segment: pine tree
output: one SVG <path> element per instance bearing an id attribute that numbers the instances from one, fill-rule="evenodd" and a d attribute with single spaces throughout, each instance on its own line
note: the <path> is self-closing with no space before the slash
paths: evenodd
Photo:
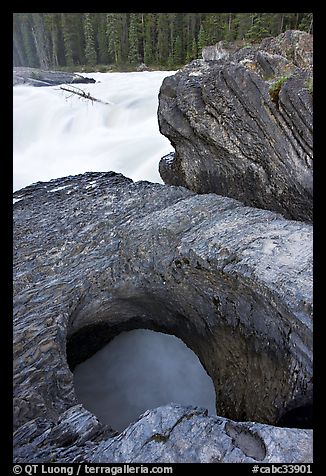
<path id="1" fill-rule="evenodd" d="M 196 59 L 198 54 L 198 52 L 196 39 L 194 36 L 192 43 L 192 50 L 191 48 L 192 59 Z"/>
<path id="2" fill-rule="evenodd" d="M 249 29 L 245 35 L 245 38 L 251 41 L 259 41 L 263 38 L 269 36 L 270 34 L 266 27 L 265 26 L 263 17 L 259 17 L 255 19 L 253 24 L 250 29 Z"/>
<path id="3" fill-rule="evenodd" d="M 106 14 L 101 13 L 97 13 L 97 32 L 96 36 L 98 49 L 98 60 L 100 64 L 107 64 L 109 61 L 108 49 L 107 36 L 107 29 Z"/>
<path id="4" fill-rule="evenodd" d="M 167 64 L 167 62 L 169 55 L 169 26 L 168 17 L 166 13 L 158 13 L 158 24 L 157 26 L 158 30 L 157 53 L 157 60 L 159 64 L 163 65 Z"/>
<path id="5" fill-rule="evenodd" d="M 154 47 L 155 35 L 156 37 L 155 19 L 154 14 L 150 13 L 145 15 L 144 24 L 145 22 L 144 45 L 144 62 L 149 65 L 155 62 Z"/>
<path id="6" fill-rule="evenodd" d="M 48 69 L 50 64 L 49 41 L 44 22 L 44 13 L 32 13 L 32 33 L 40 66 L 40 67 L 44 69 Z"/>
<path id="7" fill-rule="evenodd" d="M 121 62 L 120 41 L 118 27 L 118 21 L 117 14 L 113 13 L 107 13 L 107 37 L 108 47 L 109 59 L 116 64 Z"/>
<path id="8" fill-rule="evenodd" d="M 84 16 L 84 25 L 85 47 L 85 53 L 86 63 L 93 66 L 96 65 L 97 61 L 97 56 L 95 48 L 94 35 L 94 31 L 93 27 L 90 13 L 85 13 Z"/>
<path id="9" fill-rule="evenodd" d="M 203 23 L 201 23 L 198 38 L 198 49 L 201 50 L 206 46 L 209 44 L 207 32 Z"/>
<path id="10" fill-rule="evenodd" d="M 121 49 L 121 62 L 125 64 L 128 60 L 128 51 L 129 53 L 128 44 L 128 15 L 125 13 L 123 13 L 119 15 L 120 19 L 120 29 Z"/>
<path id="11" fill-rule="evenodd" d="M 248 13 L 240 13 L 236 15 L 237 30 L 237 34 L 236 39 L 240 40 L 244 39 L 247 32 L 251 27 L 252 25 L 252 14 Z"/>
<path id="12" fill-rule="evenodd" d="M 299 29 L 303 30 L 309 33 L 313 33 L 313 14 L 311 13 L 304 13 L 302 18 L 299 24 Z"/>
<path id="13" fill-rule="evenodd" d="M 138 47 L 139 49 L 138 42 L 138 21 L 137 14 L 132 13 L 130 17 L 129 34 L 129 50 L 128 59 L 131 64 L 136 64 L 140 62 L 140 57 Z"/>
<path id="14" fill-rule="evenodd" d="M 59 15 L 55 13 L 45 13 L 44 18 L 45 26 L 48 33 L 50 44 L 50 63 L 51 67 L 57 67 L 60 63 L 60 28 L 61 26 L 59 20 Z"/>
<path id="15" fill-rule="evenodd" d="M 69 14 L 63 13 L 61 15 L 63 33 L 64 45 L 64 50 L 65 62 L 67 66 L 73 66 L 74 62 L 73 59 L 72 40 L 72 36 L 71 29 L 69 23 Z"/>
<path id="16" fill-rule="evenodd" d="M 13 55 L 14 65 L 22 65 L 45 68 L 66 65 L 71 67 L 78 64 L 114 63 L 121 65 L 128 61 L 134 64 L 144 60 L 148 65 L 159 64 L 173 68 L 198 57 L 202 48 L 215 43 L 220 40 L 240 40 L 259 41 L 266 36 L 275 36 L 287 29 L 298 28 L 312 33 L 313 25 L 313 13 L 144 13 L 107 13 L 13 13 Z"/>
<path id="17" fill-rule="evenodd" d="M 21 26 L 21 30 L 24 47 L 26 55 L 27 65 L 31 67 L 39 67 L 40 65 L 35 45 L 35 41 L 32 32 L 32 21 L 31 14 L 20 14 Z"/>
<path id="18" fill-rule="evenodd" d="M 177 36 L 174 43 L 173 56 L 174 64 L 179 66 L 182 62 L 182 44 L 180 36 Z"/>
<path id="19" fill-rule="evenodd" d="M 26 53 L 25 51 L 23 38 L 21 28 L 21 23 L 20 14 L 14 12 L 13 17 L 13 56 L 14 66 L 23 66 L 27 64 Z"/>

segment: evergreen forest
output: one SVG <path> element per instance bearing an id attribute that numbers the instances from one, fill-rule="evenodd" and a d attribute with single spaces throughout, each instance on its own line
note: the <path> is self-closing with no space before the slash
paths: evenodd
<path id="1" fill-rule="evenodd" d="M 260 41 L 264 37 L 275 36 L 289 29 L 298 29 L 313 33 L 313 13 L 13 13 L 13 66 L 26 66 L 47 69 L 63 68 L 73 70 L 83 66 L 91 69 L 99 65 L 105 66 L 110 65 L 116 68 L 131 68 L 144 62 L 147 66 L 174 69 L 200 56 L 202 48 L 222 40 L 229 41 L 237 41 L 248 44 Z"/>

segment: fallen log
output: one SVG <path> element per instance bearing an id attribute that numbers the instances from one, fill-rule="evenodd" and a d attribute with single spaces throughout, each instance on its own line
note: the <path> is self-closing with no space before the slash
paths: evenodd
<path id="1" fill-rule="evenodd" d="M 80 96 L 81 98 L 90 100 L 93 102 L 97 102 L 107 105 L 113 104 L 111 102 L 107 102 L 97 98 L 91 96 L 89 92 L 86 92 L 79 88 L 72 86 L 68 87 L 60 86 L 60 89 L 70 93 L 73 94 Z"/>

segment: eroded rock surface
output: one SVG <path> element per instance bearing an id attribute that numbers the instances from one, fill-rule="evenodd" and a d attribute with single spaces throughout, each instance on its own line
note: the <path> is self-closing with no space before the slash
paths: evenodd
<path id="1" fill-rule="evenodd" d="M 304 223 L 287 220 L 273 212 L 247 207 L 235 200 L 213 194 L 197 195 L 184 188 L 141 182 L 135 183 L 118 173 L 92 173 L 35 184 L 14 193 L 14 401 L 15 453 L 17 461 L 88 461 L 121 461 L 128 457 L 132 461 L 177 461 L 254 460 L 289 462 L 285 452 L 291 447 L 295 453 L 292 462 L 311 457 L 311 432 L 307 430 L 288 430 L 259 425 L 252 427 L 259 437 L 252 439 L 251 426 L 205 416 L 201 411 L 169 407 L 147 413 L 141 420 L 111 441 L 113 431 L 101 424 L 78 404 L 73 387 L 72 369 L 123 330 L 145 328 L 173 334 L 182 339 L 197 355 L 213 380 L 216 390 L 219 414 L 230 419 L 273 424 L 293 409 L 312 403 L 312 227 Z M 143 449 L 130 437 L 133 431 L 142 436 Z M 195 455 L 197 440 L 208 449 Z M 249 428 L 244 438 L 241 428 Z M 163 439 L 153 437 L 156 431 Z"/>
<path id="2" fill-rule="evenodd" d="M 269 462 L 306 463 L 312 462 L 312 430 L 303 430 L 274 427 L 251 422 L 239 423 L 220 417 L 208 417 L 205 409 L 194 407 L 185 407 L 175 404 L 147 411 L 135 422 L 119 435 L 115 435 L 106 427 L 100 424 L 94 416 L 78 405 L 65 412 L 55 426 L 46 420 L 37 419 L 27 423 L 16 432 L 14 439 L 17 447 L 16 462 L 40 463 L 49 460 L 53 462 L 130 463 L 225 463 L 241 462 L 246 463 Z"/>
<path id="3" fill-rule="evenodd" d="M 312 126 L 313 105 L 312 92 L 312 36 L 304 32 L 289 31 L 276 38 L 265 39 L 261 45 L 239 49 L 227 48 L 223 43 L 203 50 L 203 60 L 195 60 L 174 75 L 164 79 L 160 92 L 158 116 L 161 132 L 168 137 L 175 149 L 175 154 L 163 158 L 160 163 L 160 174 L 165 183 L 184 186 L 198 193 L 212 192 L 241 200 L 247 205 L 276 211 L 291 219 L 311 221 L 313 185 L 312 180 L 313 161 Z"/>

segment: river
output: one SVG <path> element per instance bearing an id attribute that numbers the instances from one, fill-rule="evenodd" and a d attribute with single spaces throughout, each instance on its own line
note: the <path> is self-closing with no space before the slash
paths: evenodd
<path id="1" fill-rule="evenodd" d="M 29 86 L 14 86 L 13 91 L 13 188 L 17 190 L 36 181 L 46 181 L 55 178 L 92 171 L 113 171 L 120 172 L 136 181 L 143 180 L 162 183 L 158 170 L 158 163 L 161 157 L 173 150 L 169 140 L 160 134 L 157 119 L 158 95 L 163 79 L 174 72 L 158 71 L 154 72 L 108 73 L 91 73 L 83 75 L 94 78 L 97 83 L 76 85 L 98 99 L 112 103 L 108 105 L 92 102 L 60 90 L 59 86 L 37 88 Z"/>

